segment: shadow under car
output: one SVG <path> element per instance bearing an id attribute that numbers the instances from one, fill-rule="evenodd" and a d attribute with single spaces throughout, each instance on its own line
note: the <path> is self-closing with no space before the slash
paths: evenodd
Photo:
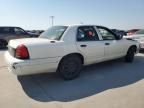
<path id="1" fill-rule="evenodd" d="M 144 65 L 143 67 L 144 61 L 144 56 L 140 55 L 141 56 L 136 56 L 134 62 L 132 63 L 124 63 L 121 59 L 105 62 L 92 65 L 84 67 L 81 73 L 80 77 L 74 80 L 66 81 L 65 81 L 59 77 L 56 73 L 51 73 L 35 75 L 18 77 L 18 79 L 22 86 L 25 93 L 31 98 L 38 101 L 45 102 L 57 101 L 64 102 L 68 102 L 88 97 L 104 91 L 110 89 L 117 88 L 129 85 L 134 83 L 144 78 Z"/>

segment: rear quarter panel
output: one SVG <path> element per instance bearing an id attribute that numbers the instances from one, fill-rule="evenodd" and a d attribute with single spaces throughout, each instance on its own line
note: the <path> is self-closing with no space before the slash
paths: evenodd
<path id="1" fill-rule="evenodd" d="M 30 58 L 33 59 L 37 59 L 52 58 L 59 57 L 63 56 L 64 50 L 63 46 L 64 48 L 64 43 L 62 42 L 58 42 L 54 43 L 50 43 L 52 44 L 46 43 L 48 44 L 44 43 L 40 44 L 36 45 L 38 44 L 28 46 L 28 49 L 30 53 L 28 54 L 30 54 Z"/>

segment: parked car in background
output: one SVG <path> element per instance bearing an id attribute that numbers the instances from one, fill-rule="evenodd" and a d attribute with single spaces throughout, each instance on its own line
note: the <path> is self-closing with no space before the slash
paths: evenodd
<path id="1" fill-rule="evenodd" d="M 126 31 L 122 30 L 114 29 L 110 29 L 116 34 L 122 36 L 126 36 L 127 35 Z"/>
<path id="2" fill-rule="evenodd" d="M 133 35 L 134 33 L 140 30 L 141 29 L 131 29 L 133 30 L 128 30 L 127 32 L 127 36 Z"/>
<path id="3" fill-rule="evenodd" d="M 126 38 L 138 41 L 140 44 L 140 50 L 144 50 L 144 29 L 140 30 L 136 32 L 134 32 L 136 33 L 128 37 L 124 37 Z"/>
<path id="4" fill-rule="evenodd" d="M 124 30 L 119 30 L 119 31 L 122 36 L 126 36 L 127 34 L 128 33 Z"/>
<path id="5" fill-rule="evenodd" d="M 93 25 L 75 25 L 71 26 L 54 26 L 48 29 L 48 30 L 41 34 L 39 38 L 19 39 L 12 40 L 10 41 L 8 46 L 8 50 L 5 54 L 5 58 L 9 66 L 9 70 L 13 72 L 14 74 L 19 75 L 27 75 L 48 72 L 55 72 L 57 71 L 64 79 L 69 80 L 76 78 L 79 75 L 83 65 L 89 65 L 91 64 L 100 62 L 119 58 L 124 57 L 126 62 L 133 62 L 134 58 L 134 56 L 138 51 L 139 47 L 139 43 L 137 41 L 127 40 L 122 38 L 122 36 L 117 35 L 114 33 L 109 29 L 105 27 Z"/>
<path id="6" fill-rule="evenodd" d="M 27 30 L 28 33 L 34 35 L 36 35 L 36 37 L 41 36 L 39 35 L 45 31 L 43 30 Z"/>
<path id="7" fill-rule="evenodd" d="M 9 41 L 9 40 L 13 39 L 26 38 L 34 37 L 37 35 L 33 35 L 26 32 L 26 31 L 19 27 L 0 27 L 0 48 L 5 48 L 7 45 Z"/>

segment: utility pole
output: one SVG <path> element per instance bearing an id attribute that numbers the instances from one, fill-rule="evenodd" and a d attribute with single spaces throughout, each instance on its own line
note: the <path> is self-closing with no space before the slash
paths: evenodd
<path id="1" fill-rule="evenodd" d="M 51 23 L 53 27 L 54 24 L 54 20 L 55 16 L 50 16 L 52 22 Z"/>

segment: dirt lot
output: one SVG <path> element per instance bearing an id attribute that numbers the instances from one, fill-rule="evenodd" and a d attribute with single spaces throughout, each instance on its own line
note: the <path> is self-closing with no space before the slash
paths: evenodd
<path id="1" fill-rule="evenodd" d="M 65 81 L 58 76 L 54 73 L 45 74 L 29 76 L 22 77 L 18 77 L 8 71 L 6 63 L 4 61 L 3 55 L 5 51 L 0 51 L 0 107 L 3 108 L 97 108 L 144 108 L 144 54 L 139 54 L 135 57 L 135 61 L 131 64 L 123 62 L 123 59 L 106 62 L 85 67 L 84 68 L 79 78 L 75 80 L 69 81 Z"/>

